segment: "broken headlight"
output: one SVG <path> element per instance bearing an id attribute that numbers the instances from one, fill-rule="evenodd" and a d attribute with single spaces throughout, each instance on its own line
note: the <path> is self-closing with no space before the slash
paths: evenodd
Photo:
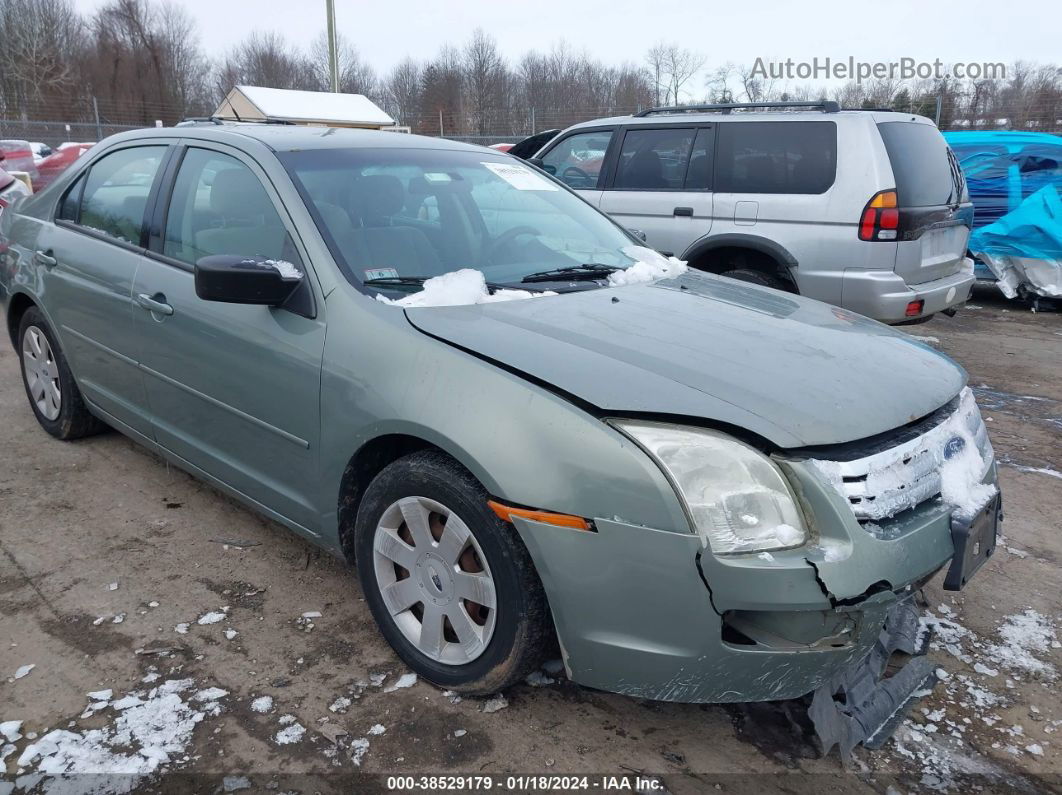
<path id="1" fill-rule="evenodd" d="M 777 465 L 761 452 L 727 435 L 708 430 L 637 421 L 618 421 L 613 424 L 638 443 L 665 471 L 684 503 L 697 531 L 716 555 L 774 550 L 798 546 L 806 542 L 807 534 L 803 518 L 787 482 Z"/>

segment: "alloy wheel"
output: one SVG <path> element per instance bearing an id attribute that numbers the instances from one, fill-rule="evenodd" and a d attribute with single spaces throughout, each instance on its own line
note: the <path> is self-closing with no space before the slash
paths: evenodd
<path id="1" fill-rule="evenodd" d="M 374 539 L 374 569 L 384 604 L 403 635 L 421 653 L 435 661 L 451 665 L 462 665 L 473 661 L 484 652 L 494 631 L 497 609 L 496 589 L 485 555 L 467 525 L 449 508 L 431 499 L 416 496 L 400 499 L 385 510 L 376 528 Z"/>
<path id="2" fill-rule="evenodd" d="M 23 339 L 22 353 L 23 365 L 28 391 L 32 401 L 41 415 L 51 422 L 59 417 L 62 401 L 59 373 L 59 368 L 47 338 L 41 329 L 36 326 L 28 326 Z"/>

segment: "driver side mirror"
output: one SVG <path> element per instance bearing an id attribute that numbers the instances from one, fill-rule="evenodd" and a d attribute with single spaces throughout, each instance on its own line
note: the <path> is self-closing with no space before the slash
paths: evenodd
<path id="1" fill-rule="evenodd" d="M 224 255 L 211 255 L 199 259 L 195 266 L 195 287 L 197 296 L 202 300 L 228 303 L 279 306 L 285 304 L 304 282 L 305 276 L 301 268 L 289 262 L 254 256 Z"/>
<path id="2" fill-rule="evenodd" d="M 644 243 L 647 242 L 647 236 L 645 232 L 641 230 L 633 228 L 628 228 L 627 231 L 632 235 Z"/>

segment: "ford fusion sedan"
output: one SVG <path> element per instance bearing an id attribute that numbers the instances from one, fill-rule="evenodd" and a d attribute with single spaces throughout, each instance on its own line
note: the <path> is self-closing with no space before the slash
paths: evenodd
<path id="1" fill-rule="evenodd" d="M 99 144 L 39 193 L 19 200 L 0 215 L 0 296 L 32 410 L 44 431 L 71 440 L 110 426 L 306 538 L 355 563 L 365 598 L 385 637 L 411 669 L 441 687 L 482 695 L 519 681 L 559 647 L 569 678 L 584 685 L 650 699 L 699 703 L 783 699 L 814 693 L 810 709 L 825 743 L 847 749 L 871 736 L 933 673 L 924 656 L 882 680 L 892 653 L 918 655 L 914 591 L 942 571 L 948 588 L 962 588 L 994 548 L 999 504 L 992 447 L 960 366 L 912 338 L 842 309 L 779 291 L 693 271 L 659 255 L 554 178 L 505 154 L 459 143 L 384 132 L 208 123 L 120 134 Z"/>

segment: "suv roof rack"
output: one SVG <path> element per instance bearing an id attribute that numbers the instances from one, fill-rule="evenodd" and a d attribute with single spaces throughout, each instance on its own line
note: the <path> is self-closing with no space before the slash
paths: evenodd
<path id="1" fill-rule="evenodd" d="M 720 112 L 727 115 L 734 109 L 766 108 L 771 109 L 799 108 L 812 109 L 818 109 L 825 113 L 838 113 L 841 109 L 837 102 L 828 100 L 811 102 L 762 102 L 705 104 L 650 108 L 634 114 L 634 118 L 662 114 L 673 114 L 695 112 Z"/>

